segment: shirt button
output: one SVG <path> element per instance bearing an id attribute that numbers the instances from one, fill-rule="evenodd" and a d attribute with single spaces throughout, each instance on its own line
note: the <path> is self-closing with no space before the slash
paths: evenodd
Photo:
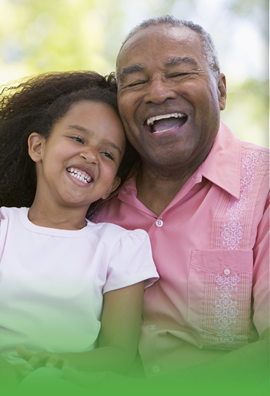
<path id="1" fill-rule="evenodd" d="M 163 225 L 163 221 L 159 219 L 156 221 L 156 226 L 158 227 L 162 227 Z"/>
<path id="2" fill-rule="evenodd" d="M 229 275 L 231 271 L 229 269 L 225 269 L 224 272 L 225 275 Z"/>
<path id="3" fill-rule="evenodd" d="M 155 373 L 159 373 L 160 371 L 160 367 L 158 365 L 154 365 L 156 366 L 153 366 L 152 371 Z"/>

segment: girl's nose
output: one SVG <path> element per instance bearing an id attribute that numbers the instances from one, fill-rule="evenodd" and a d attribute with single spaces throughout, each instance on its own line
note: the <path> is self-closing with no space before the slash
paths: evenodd
<path id="1" fill-rule="evenodd" d="M 84 150 L 80 155 L 87 163 L 94 163 L 96 164 L 98 162 L 97 157 L 97 152 L 93 149 L 86 149 L 88 150 Z"/>

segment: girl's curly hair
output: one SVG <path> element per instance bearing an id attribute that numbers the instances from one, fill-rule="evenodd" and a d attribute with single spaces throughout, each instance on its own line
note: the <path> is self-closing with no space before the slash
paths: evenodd
<path id="1" fill-rule="evenodd" d="M 0 206 L 15 207 L 32 206 L 36 189 L 36 175 L 35 164 L 28 155 L 28 137 L 33 132 L 37 132 L 47 138 L 56 122 L 60 120 L 74 103 L 83 100 L 89 100 L 103 102 L 111 106 L 118 113 L 116 93 L 117 89 L 113 73 L 105 77 L 97 73 L 89 71 L 73 71 L 71 72 L 56 72 L 42 74 L 11 86 L 4 87 L 0 94 Z M 138 162 L 138 155 L 128 142 L 125 154 L 118 171 L 118 175 L 121 179 L 121 185 L 123 184 L 135 162 Z"/>

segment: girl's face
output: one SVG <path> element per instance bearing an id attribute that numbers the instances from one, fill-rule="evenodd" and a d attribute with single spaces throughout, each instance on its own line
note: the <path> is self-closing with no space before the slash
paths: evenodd
<path id="1" fill-rule="evenodd" d="M 91 203 L 101 198 L 105 198 L 119 186 L 120 179 L 116 174 L 125 151 L 126 141 L 122 123 L 112 107 L 105 103 L 85 100 L 74 103 L 62 119 L 55 124 L 50 135 L 47 139 L 36 133 L 31 134 L 28 141 L 29 145 L 29 154 L 36 163 L 37 175 L 37 193 L 48 202 L 55 202 L 59 205 L 85 207 L 86 212 Z"/>

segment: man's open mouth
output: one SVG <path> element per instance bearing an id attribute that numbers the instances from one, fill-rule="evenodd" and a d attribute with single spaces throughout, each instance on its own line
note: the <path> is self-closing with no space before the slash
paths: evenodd
<path id="1" fill-rule="evenodd" d="M 187 115 L 182 113 L 170 113 L 172 114 L 168 114 L 160 115 L 148 118 L 145 123 L 144 126 L 149 132 L 154 133 L 161 133 L 169 131 L 175 129 L 180 128 L 187 120 Z"/>

